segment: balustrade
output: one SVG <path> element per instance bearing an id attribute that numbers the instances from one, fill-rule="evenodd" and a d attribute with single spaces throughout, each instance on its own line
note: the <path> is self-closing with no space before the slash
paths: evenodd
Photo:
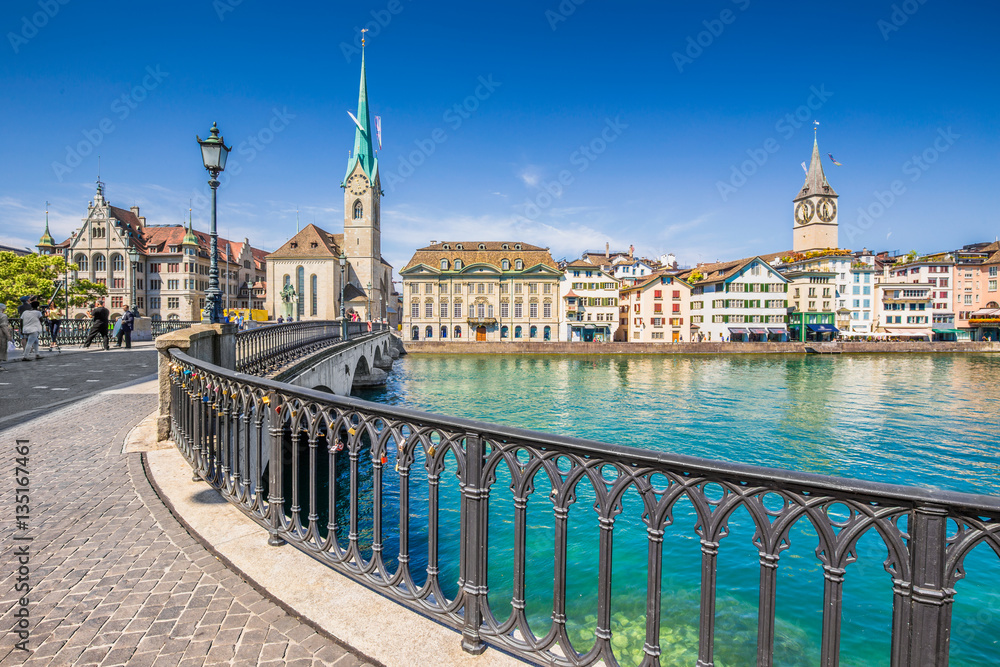
<path id="1" fill-rule="evenodd" d="M 717 646 L 737 639 L 716 631 L 717 566 L 720 549 L 738 509 L 752 521 L 760 574 L 757 632 L 757 665 L 773 665 L 776 639 L 776 576 L 798 521 L 814 530 L 823 581 L 821 665 L 839 664 L 843 590 L 862 537 L 873 534 L 885 549 L 884 569 L 892 583 L 890 665 L 946 665 L 955 585 L 965 574 L 965 555 L 984 542 L 1000 555 L 1000 502 L 998 498 L 875 483 L 713 461 L 430 414 L 305 389 L 232 372 L 171 350 L 171 425 L 174 441 L 197 475 L 266 530 L 272 545 L 288 544 L 401 604 L 457 630 L 464 649 L 477 654 L 490 644 L 541 665 L 621 664 L 612 615 L 612 565 L 616 556 L 616 523 L 644 526 L 648 564 L 645 582 L 644 641 L 634 662 L 655 666 L 672 646 L 664 645 L 661 624 L 672 600 L 662 588 L 664 541 L 677 538 L 674 523 L 684 514 L 693 516 L 693 535 L 700 543 L 700 572 L 697 665 L 714 666 Z M 583 643 L 568 621 L 567 581 L 572 581 L 574 562 L 567 546 L 571 518 L 597 513 L 595 603 Z M 540 591 L 529 587 L 529 570 L 544 566 L 529 549 L 529 508 L 552 505 L 552 582 Z M 244 337 L 242 357 L 250 368 L 264 343 L 278 350 L 296 335 L 279 327 L 262 329 L 263 338 Z M 501 523 L 511 530 L 509 559 L 489 558 Z M 535 633 L 540 615 L 526 609 L 539 600 L 551 601 L 548 630 Z M 301 330 L 304 336 L 334 335 L 321 323 Z M 500 580 L 511 595 L 502 602 L 487 584 Z M 450 519 L 458 522 L 458 531 L 448 531 Z"/>

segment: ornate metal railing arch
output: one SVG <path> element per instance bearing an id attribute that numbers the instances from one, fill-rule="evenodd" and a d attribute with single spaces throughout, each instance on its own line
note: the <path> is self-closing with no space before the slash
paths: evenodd
<path id="1" fill-rule="evenodd" d="M 667 647 L 661 638 L 664 540 L 676 521 L 691 519 L 701 554 L 696 655 L 698 666 L 714 665 L 718 552 L 739 509 L 746 508 L 760 560 L 756 664 L 773 665 L 776 639 L 777 574 L 794 530 L 805 520 L 816 533 L 815 557 L 822 566 L 823 598 L 820 663 L 826 667 L 839 664 L 843 591 L 862 538 L 874 534 L 885 548 L 884 569 L 892 583 L 891 665 L 947 665 L 952 602 L 966 555 L 984 541 L 1000 556 L 1000 499 L 717 462 L 434 415 L 312 391 L 219 368 L 171 350 L 172 426 L 175 441 L 197 474 L 268 531 L 270 544 L 289 544 L 401 604 L 461 631 L 465 650 L 478 653 L 490 644 L 539 664 L 577 667 L 596 663 L 619 664 L 621 647 L 615 640 L 611 575 L 616 523 L 627 519 L 645 531 L 647 556 L 645 629 L 637 664 L 662 665 Z M 591 642 L 576 651 L 567 606 L 569 516 L 578 510 L 596 512 L 598 574 L 594 621 L 583 628 Z M 542 593 L 528 588 L 528 505 L 546 494 L 553 511 L 551 626 L 536 634 L 525 607 Z M 510 586 L 509 612 L 491 603 L 490 572 L 508 563 L 490 559 L 491 519 L 502 517 L 511 535 L 511 556 L 503 575 Z M 458 544 L 440 542 L 447 494 L 457 495 Z M 498 493 L 508 488 L 512 504 L 500 504 Z M 633 495 L 640 515 L 629 514 Z M 593 499 L 591 511 L 579 501 Z"/>
<path id="2" fill-rule="evenodd" d="M 268 325 L 236 333 L 236 369 L 240 372 L 263 376 L 277 370 L 298 359 L 308 356 L 321 349 L 363 334 L 388 330 L 386 323 L 372 322 L 310 321 Z"/>

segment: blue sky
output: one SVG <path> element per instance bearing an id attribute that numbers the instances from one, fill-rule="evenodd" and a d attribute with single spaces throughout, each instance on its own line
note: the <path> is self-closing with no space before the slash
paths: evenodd
<path id="1" fill-rule="evenodd" d="M 113 205 L 140 205 L 150 224 L 178 223 L 195 197 L 195 227 L 207 230 L 206 179 L 195 140 L 216 121 L 234 150 L 220 196 L 220 233 L 272 250 L 295 232 L 296 216 L 332 231 L 342 230 L 342 180 L 355 127 L 345 111 L 356 108 L 360 60 L 355 46 L 358 29 L 368 24 L 368 83 L 373 112 L 383 117 L 383 253 L 397 269 L 430 240 L 518 240 L 550 247 L 556 259 L 606 244 L 651 256 L 673 251 L 683 265 L 786 249 L 791 246 L 792 198 L 801 186 L 816 119 L 826 174 L 839 194 L 842 247 L 934 251 L 995 238 L 1000 231 L 994 198 L 999 153 L 996 25 L 1000 19 L 997 3 L 927 0 L 766 3 L 761 0 L 636 1 L 568 0 L 454 2 L 405 0 L 347 3 L 305 2 L 282 6 L 260 0 L 180 0 L 169 3 L 67 0 L 7 0 L 0 11 L 0 74 L 3 159 L 0 163 L 0 244 L 35 244 L 49 200 L 53 235 L 63 239 L 84 217 L 99 167 Z"/>

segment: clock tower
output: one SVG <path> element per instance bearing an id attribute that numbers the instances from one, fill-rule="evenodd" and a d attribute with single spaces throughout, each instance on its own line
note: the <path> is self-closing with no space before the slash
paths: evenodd
<path id="1" fill-rule="evenodd" d="M 380 198 L 382 194 L 378 169 L 378 163 L 372 136 L 366 81 L 365 63 L 363 55 L 357 116 L 353 118 L 356 125 L 354 149 L 350 156 L 342 187 L 344 191 L 344 250 L 349 263 L 347 280 L 368 295 L 369 299 L 359 307 L 363 310 L 370 303 L 373 316 L 380 317 L 381 304 L 385 304 L 390 285 L 386 285 L 386 276 L 382 268 L 380 241 Z"/>
<path id="2" fill-rule="evenodd" d="M 817 141 L 814 134 L 814 144 L 810 163 L 804 185 L 793 200 L 793 252 L 805 252 L 829 248 L 838 248 L 838 221 L 837 194 L 829 184 L 824 174 Z"/>

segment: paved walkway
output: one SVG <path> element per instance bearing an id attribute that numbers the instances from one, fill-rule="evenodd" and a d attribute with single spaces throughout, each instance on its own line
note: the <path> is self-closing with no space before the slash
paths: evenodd
<path id="1" fill-rule="evenodd" d="M 0 521 L 4 550 L 0 565 L 0 611 L 4 616 L 0 638 L 0 665 L 34 664 L 43 665 L 335 665 L 342 667 L 370 664 L 286 612 L 237 576 L 194 540 L 159 501 L 144 474 L 140 454 L 121 454 L 127 432 L 155 408 L 156 395 L 135 393 L 135 388 L 106 391 L 44 416 L 0 430 L 0 454 L 7 465 L 0 478 Z M 17 547 L 30 544 L 30 654 L 14 649 L 18 637 L 7 630 L 15 625 Z M 30 516 L 28 533 L 14 529 L 14 439 L 30 439 Z M 15 542 L 14 534 L 33 536 L 30 542 Z"/>

